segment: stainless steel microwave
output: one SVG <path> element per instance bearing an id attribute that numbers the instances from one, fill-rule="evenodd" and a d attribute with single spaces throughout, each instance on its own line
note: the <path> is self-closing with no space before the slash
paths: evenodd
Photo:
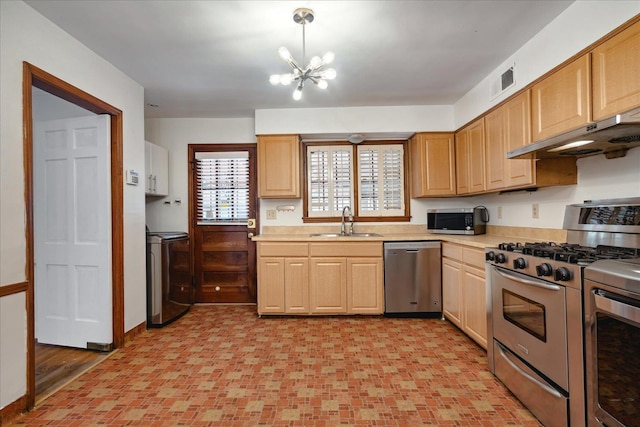
<path id="1" fill-rule="evenodd" d="M 486 233 L 486 224 L 489 220 L 489 214 L 487 209 L 483 206 L 471 208 L 435 209 L 427 209 L 427 229 L 433 233 L 450 234 L 477 235 Z"/>

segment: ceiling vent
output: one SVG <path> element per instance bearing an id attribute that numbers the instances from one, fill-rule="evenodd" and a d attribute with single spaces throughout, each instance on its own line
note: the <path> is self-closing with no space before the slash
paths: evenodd
<path id="1" fill-rule="evenodd" d="M 515 80 L 514 73 L 515 64 L 510 67 L 491 83 L 491 100 L 497 97 L 503 93 L 515 84 Z"/>

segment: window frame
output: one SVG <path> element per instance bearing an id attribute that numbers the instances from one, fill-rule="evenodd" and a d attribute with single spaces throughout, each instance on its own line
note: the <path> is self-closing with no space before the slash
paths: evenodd
<path id="1" fill-rule="evenodd" d="M 341 216 L 327 216 L 323 217 L 317 216 L 309 216 L 309 191 L 308 148 L 315 146 L 352 146 L 353 150 L 352 162 L 353 174 L 353 192 L 352 196 L 353 204 L 352 209 L 355 222 L 407 222 L 411 220 L 410 207 L 410 184 L 409 180 L 410 174 L 409 147 L 409 140 L 390 140 L 368 141 L 355 145 L 345 141 L 316 141 L 312 142 L 302 141 L 303 147 L 302 153 L 303 163 L 303 223 L 314 223 L 341 222 Z M 403 151 L 403 179 L 404 215 L 388 216 L 362 216 L 359 214 L 360 186 L 360 175 L 357 146 L 373 146 L 377 145 L 402 145 Z"/>

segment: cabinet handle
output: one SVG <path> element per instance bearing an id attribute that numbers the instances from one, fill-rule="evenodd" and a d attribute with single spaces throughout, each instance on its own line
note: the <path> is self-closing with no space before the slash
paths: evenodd
<path id="1" fill-rule="evenodd" d="M 157 178 L 154 174 L 153 179 L 153 192 L 155 193 L 157 192 L 157 188 L 156 186 L 157 182 L 156 178 Z"/>

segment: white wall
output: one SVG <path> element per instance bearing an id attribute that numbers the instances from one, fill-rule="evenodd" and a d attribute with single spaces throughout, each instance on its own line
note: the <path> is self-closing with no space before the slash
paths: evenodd
<path id="1" fill-rule="evenodd" d="M 123 153 L 125 169 L 144 170 L 144 96 L 142 87 L 21 1 L 0 1 L 0 18 L 0 118 L 0 287 L 25 281 L 26 253 L 22 121 L 22 62 L 26 61 L 122 110 L 124 115 L 123 132 Z M 124 229 L 125 331 L 146 321 L 145 253 L 144 214 L 144 187 L 124 186 Z M 0 349 L 0 409 L 26 394 L 26 315 L 24 294 L 7 296 L 0 300 Z"/>
<path id="2" fill-rule="evenodd" d="M 517 51 L 464 96 L 455 105 L 455 128 L 459 128 L 514 93 L 523 88 L 544 74 L 596 41 L 640 12 L 640 0 L 605 0 L 577 0 Z M 494 100 L 490 100 L 490 86 L 492 82 L 515 63 L 515 85 Z"/>
<path id="3" fill-rule="evenodd" d="M 182 119 L 146 119 L 145 124 L 145 140 L 169 149 L 169 197 L 147 197 L 146 201 L 147 215 L 146 219 L 147 225 L 151 231 L 188 231 L 188 144 L 255 143 L 254 118 L 212 119 L 186 118 Z M 176 199 L 180 199 L 182 203 L 175 203 Z"/>

